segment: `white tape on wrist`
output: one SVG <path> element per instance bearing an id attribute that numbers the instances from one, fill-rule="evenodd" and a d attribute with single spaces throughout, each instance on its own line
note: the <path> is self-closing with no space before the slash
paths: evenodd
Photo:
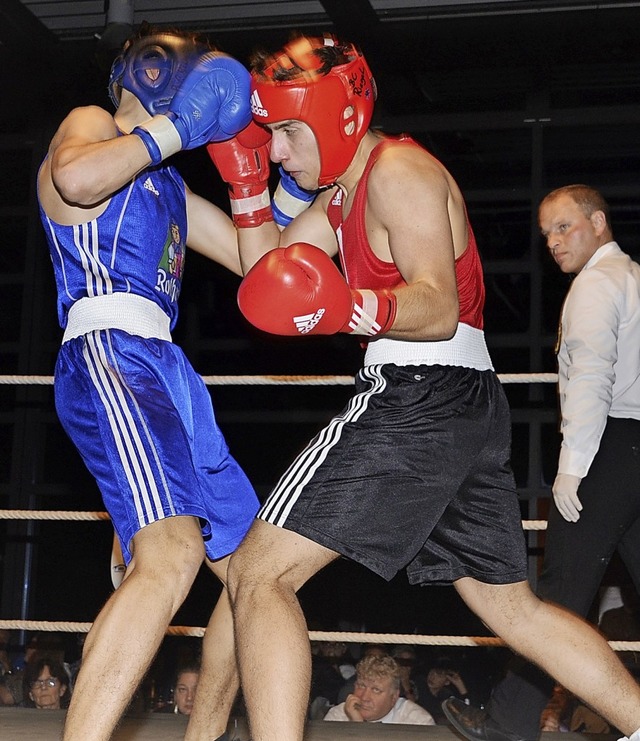
<path id="1" fill-rule="evenodd" d="M 179 134 L 173 123 L 166 115 L 159 114 L 137 127 L 143 129 L 148 132 L 158 146 L 163 160 L 172 155 L 182 150 L 182 142 Z"/>
<path id="2" fill-rule="evenodd" d="M 256 212 L 266 208 L 270 208 L 270 200 L 268 188 L 266 189 L 261 193 L 252 197 L 237 198 L 234 196 L 230 196 L 230 203 L 232 214 L 244 214 Z"/>
<path id="3" fill-rule="evenodd" d="M 308 209 L 311 204 L 311 200 L 304 200 L 290 193 L 282 186 L 282 182 L 280 181 L 274 194 L 273 201 L 277 208 L 284 214 L 291 219 L 295 218 L 299 214 Z"/>

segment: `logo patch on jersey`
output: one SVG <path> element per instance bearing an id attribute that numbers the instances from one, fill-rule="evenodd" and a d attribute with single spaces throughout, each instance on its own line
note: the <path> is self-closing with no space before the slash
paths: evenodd
<path id="1" fill-rule="evenodd" d="M 173 220 L 170 224 L 161 260 L 158 265 L 157 274 L 156 290 L 169 296 L 170 300 L 177 301 L 180 293 L 182 276 L 183 276 L 186 251 L 184 242 L 181 236 L 179 226 Z"/>
<path id="2" fill-rule="evenodd" d="M 331 205 L 340 206 L 342 203 L 343 193 L 342 189 L 339 188 L 335 194 L 331 202 L 333 204 Z"/>
<path id="3" fill-rule="evenodd" d="M 159 191 L 155 188 L 150 176 L 144 181 L 143 186 L 144 188 L 152 192 L 154 195 L 158 196 L 160 195 Z"/>

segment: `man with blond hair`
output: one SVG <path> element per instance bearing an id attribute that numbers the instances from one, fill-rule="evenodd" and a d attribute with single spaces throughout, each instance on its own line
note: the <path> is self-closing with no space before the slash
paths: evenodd
<path id="1" fill-rule="evenodd" d="M 349 694 L 344 702 L 330 709 L 324 719 L 330 721 L 372 722 L 429 725 L 435 725 L 433 717 L 424 709 L 414 702 L 400 696 L 400 666 L 391 656 L 370 655 L 363 658 L 356 666 L 357 676 L 353 692 Z"/>

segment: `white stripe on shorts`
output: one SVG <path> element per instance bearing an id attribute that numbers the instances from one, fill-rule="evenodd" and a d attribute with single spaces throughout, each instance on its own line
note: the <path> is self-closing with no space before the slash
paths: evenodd
<path id="1" fill-rule="evenodd" d="M 367 409 L 371 398 L 383 391 L 387 384 L 380 372 L 381 365 L 370 365 L 361 370 L 362 377 L 372 382 L 372 387 L 368 390 L 354 395 L 350 400 L 344 413 L 333 418 L 325 428 L 314 438 L 283 475 L 257 515 L 261 519 L 272 524 L 282 527 L 304 488 L 324 461 L 334 445 L 339 441 L 346 425 L 359 419 Z"/>
<path id="2" fill-rule="evenodd" d="M 122 468 L 128 481 L 133 498 L 140 527 L 165 517 L 157 481 L 153 471 L 154 464 L 161 480 L 165 500 L 169 501 L 169 489 L 152 439 L 141 414 L 134 416 L 127 402 L 127 396 L 136 407 L 135 399 L 115 364 L 107 359 L 107 349 L 102 343 L 100 332 L 96 331 L 86 335 L 83 352 L 91 378 L 105 408 Z M 153 461 L 150 461 L 140 435 L 141 428 L 153 453 Z M 114 358 L 113 350 L 109 347 L 109 355 Z"/>

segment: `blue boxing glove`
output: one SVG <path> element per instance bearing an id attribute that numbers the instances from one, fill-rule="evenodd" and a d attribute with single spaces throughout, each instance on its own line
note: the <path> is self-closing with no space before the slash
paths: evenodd
<path id="1" fill-rule="evenodd" d="M 159 114 L 134 129 L 131 133 L 140 136 L 151 157 L 152 164 L 156 165 L 169 156 L 183 149 L 192 149 L 213 141 L 222 141 L 230 138 L 246 127 L 252 119 L 250 107 L 250 74 L 239 61 L 218 52 L 207 52 L 198 59 L 194 67 L 186 76 L 172 100 L 166 113 Z"/>
<path id="2" fill-rule="evenodd" d="M 305 210 L 313 203 L 317 195 L 317 191 L 310 191 L 300 188 L 293 177 L 280 165 L 279 170 L 281 178 L 272 199 L 271 204 L 274 220 L 279 226 L 283 228 L 289 224 L 294 218 Z"/>

